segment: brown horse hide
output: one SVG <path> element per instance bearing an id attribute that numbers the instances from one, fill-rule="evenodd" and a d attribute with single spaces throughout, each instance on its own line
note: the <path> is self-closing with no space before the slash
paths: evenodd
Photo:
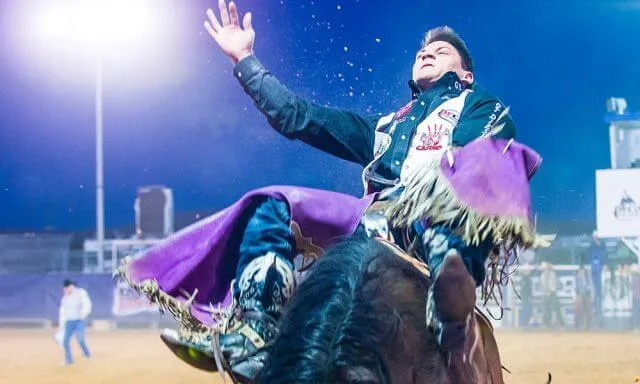
<path id="1" fill-rule="evenodd" d="M 479 383 L 503 384 L 499 354 L 491 327 L 484 319 L 476 317 L 471 304 L 468 317 L 468 334 L 462 351 L 453 354 L 441 351 L 427 322 L 425 309 L 430 279 L 423 268 L 418 268 L 404 257 L 398 257 L 397 250 L 386 246 L 375 240 L 356 234 L 352 238 L 336 245 L 314 264 L 308 276 L 297 289 L 281 321 L 279 336 L 269 350 L 269 357 L 259 379 L 259 383 L 341 383 L 348 384 Z M 456 273 L 459 266 L 453 262 L 447 272 Z M 454 295 L 456 289 L 444 289 L 442 293 Z M 468 305 L 454 306 L 465 311 L 469 310 Z M 475 291 L 471 290 L 471 300 L 475 303 Z M 461 301 L 459 295 L 451 299 Z"/>

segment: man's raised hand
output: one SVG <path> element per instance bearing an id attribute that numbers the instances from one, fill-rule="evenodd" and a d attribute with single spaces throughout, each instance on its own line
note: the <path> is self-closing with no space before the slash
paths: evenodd
<path id="1" fill-rule="evenodd" d="M 221 24 L 216 17 L 215 13 L 210 9 L 207 10 L 207 15 L 209 20 L 205 21 L 204 25 L 206 29 L 227 56 L 231 58 L 234 64 L 246 57 L 252 55 L 255 36 L 255 32 L 251 23 L 251 13 L 245 13 L 243 20 L 243 26 L 239 26 L 239 20 L 238 11 L 234 2 L 230 2 L 228 8 L 224 0 L 218 0 Z"/>

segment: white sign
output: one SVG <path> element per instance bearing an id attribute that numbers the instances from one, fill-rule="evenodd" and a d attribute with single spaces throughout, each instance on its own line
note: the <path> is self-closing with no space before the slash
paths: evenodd
<path id="1" fill-rule="evenodd" d="M 640 169 L 610 169 L 610 170 L 596 170 L 596 188 L 597 230 L 599 237 L 635 237 L 640 236 Z"/>
<path id="2" fill-rule="evenodd" d="M 125 283 L 126 282 L 118 281 L 114 290 L 114 298 L 112 311 L 115 316 L 126 316 L 144 313 L 159 313 L 158 305 L 152 304 L 148 298 L 139 294 Z"/>

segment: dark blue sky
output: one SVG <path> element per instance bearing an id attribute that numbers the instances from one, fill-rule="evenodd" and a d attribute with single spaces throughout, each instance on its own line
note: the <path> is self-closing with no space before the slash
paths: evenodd
<path id="1" fill-rule="evenodd" d="M 252 10 L 256 33 L 255 55 L 287 86 L 310 99 L 367 114 L 392 112 L 406 103 L 410 94 L 406 84 L 416 49 L 426 28 L 444 24 L 452 26 L 465 38 L 476 63 L 476 80 L 507 103 L 518 126 L 518 139 L 541 153 L 546 161 L 533 182 L 534 204 L 540 220 L 594 221 L 594 170 L 608 167 L 608 129 L 603 119 L 606 97 L 626 97 L 631 110 L 640 110 L 640 1 L 405 1 L 249 0 L 237 2 L 241 12 Z M 203 30 L 204 12 L 215 1 L 156 0 L 160 29 L 151 42 L 117 58 L 115 46 L 105 52 L 104 104 L 105 118 L 105 196 L 107 228 L 131 224 L 137 185 L 163 184 L 173 188 L 176 210 L 218 209 L 231 203 L 249 189 L 271 184 L 295 184 L 361 195 L 360 168 L 278 136 L 257 111 L 230 73 L 232 65 Z M 33 15 L 48 2 L 43 0 L 0 0 L 0 230 L 42 229 L 47 226 L 61 231 L 95 227 L 94 77 L 92 57 L 67 46 L 37 45 Z"/>

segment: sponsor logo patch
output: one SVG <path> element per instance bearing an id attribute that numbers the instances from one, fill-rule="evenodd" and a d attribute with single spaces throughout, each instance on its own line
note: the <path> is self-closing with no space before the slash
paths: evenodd
<path id="1" fill-rule="evenodd" d="M 422 133 L 419 139 L 419 144 L 416 148 L 416 150 L 421 151 L 435 151 L 439 150 L 443 148 L 442 139 L 449 134 L 449 128 L 444 128 L 442 124 L 438 125 L 428 126 L 427 131 Z"/>
<path id="2" fill-rule="evenodd" d="M 410 111 L 415 101 L 416 100 L 413 100 L 399 110 L 396 114 L 395 118 L 396 122 L 400 123 L 404 121 L 406 117 L 406 116 Z"/>
<path id="3" fill-rule="evenodd" d="M 453 124 L 453 125 L 457 125 L 459 117 L 458 113 L 454 110 L 448 109 L 442 109 L 438 114 L 439 117 Z"/>

